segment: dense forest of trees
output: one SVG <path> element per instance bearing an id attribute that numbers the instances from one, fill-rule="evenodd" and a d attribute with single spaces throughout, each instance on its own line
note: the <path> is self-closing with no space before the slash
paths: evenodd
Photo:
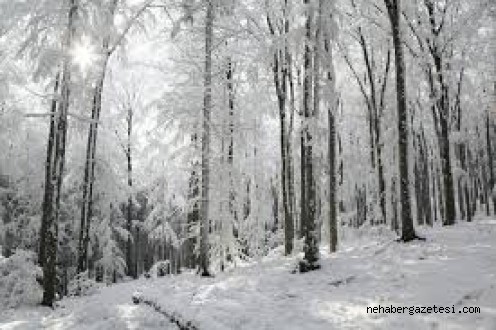
<path id="1" fill-rule="evenodd" d="M 286 255 L 303 253 L 298 269 L 303 272 L 319 269 L 319 246 L 326 245 L 331 253 L 338 250 L 341 229 L 380 226 L 396 232 L 404 243 L 418 238 L 415 226 L 456 225 L 456 221 L 471 221 L 477 213 L 496 214 L 496 44 L 495 32 L 496 4 L 490 0 L 273 0 L 76 0 L 0 1 L 0 247 L 7 258 L 19 249 L 35 251 L 43 271 L 43 305 L 52 306 L 57 293 L 63 295 L 74 278 L 86 277 L 109 283 L 141 276 L 159 261 L 168 261 L 170 273 L 193 268 L 202 276 L 210 276 L 246 260 L 259 258 L 278 248 Z"/>

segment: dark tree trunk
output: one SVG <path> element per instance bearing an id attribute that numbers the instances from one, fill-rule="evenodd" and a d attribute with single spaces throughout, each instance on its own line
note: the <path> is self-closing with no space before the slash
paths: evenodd
<path id="1" fill-rule="evenodd" d="M 441 168 L 443 180 L 444 200 L 444 218 L 443 225 L 453 225 L 455 222 L 456 212 L 454 194 L 454 187 L 451 166 L 450 149 L 448 121 L 448 115 L 446 112 L 446 116 L 441 115 L 440 118 L 441 136 L 440 143 L 441 141 L 440 150 Z"/>
<path id="2" fill-rule="evenodd" d="M 405 242 L 411 241 L 417 237 L 414 228 L 411 212 L 409 184 L 408 157 L 408 126 L 407 115 L 405 63 L 403 53 L 403 48 L 400 29 L 400 21 L 401 13 L 399 0 L 385 0 L 391 25 L 393 37 L 393 41 L 395 53 L 396 81 L 396 85 L 398 120 L 398 134 L 399 138 L 398 145 L 399 170 L 400 190 L 401 215 L 402 231 L 401 240 Z"/>
<path id="3" fill-rule="evenodd" d="M 126 266 L 128 276 L 136 276 L 133 271 L 132 248 L 133 247 L 132 240 L 132 213 L 133 209 L 132 192 L 133 183 L 132 172 L 132 139 L 133 117 L 133 110 L 131 104 L 128 104 L 127 125 L 127 145 L 126 156 L 127 160 L 128 192 L 127 214 L 126 217 L 127 221 L 126 228 L 128 232 L 128 237 L 126 245 Z"/>
<path id="4" fill-rule="evenodd" d="M 381 120 L 385 106 L 385 95 L 389 73 L 390 68 L 391 54 L 389 47 L 388 49 L 386 63 L 383 77 L 382 82 L 378 111 L 376 111 L 377 117 L 375 121 L 375 132 L 376 144 L 375 142 L 377 157 L 377 171 L 378 175 L 379 195 L 379 204 L 381 209 L 382 217 L 382 223 L 386 223 L 387 219 L 386 204 L 386 187 L 384 175 L 384 170 L 382 152 L 382 148 L 381 134 Z"/>
<path id="5" fill-rule="evenodd" d="M 335 119 L 331 109 L 329 107 L 328 112 L 328 129 L 329 139 L 328 143 L 329 180 L 329 223 L 330 251 L 331 253 L 336 252 L 337 248 L 337 241 L 338 237 L 337 226 L 336 193 L 336 171 L 335 167 L 336 161 L 336 147 L 335 149 L 336 141 L 336 136 Z"/>
<path id="6" fill-rule="evenodd" d="M 437 182 L 438 202 L 440 217 L 442 221 L 444 218 L 445 211 L 444 201 L 444 197 L 442 181 L 441 171 L 439 167 L 440 166 L 436 166 Z"/>
<path id="7" fill-rule="evenodd" d="M 192 170 L 189 182 L 189 194 L 188 198 L 191 204 L 191 208 L 187 216 L 187 221 L 188 225 L 186 235 L 189 236 L 191 235 L 191 228 L 199 223 L 199 205 L 198 201 L 199 195 L 199 177 L 196 169 L 199 167 L 197 163 L 193 163 L 194 170 Z M 197 259 L 195 255 L 195 237 L 189 237 L 186 241 L 184 245 L 185 255 L 184 255 L 187 267 L 194 269 L 197 265 Z M 193 143 L 196 144 L 197 140 L 196 133 L 192 138 Z"/>
<path id="8" fill-rule="evenodd" d="M 414 185 L 415 189 L 416 209 L 416 217 L 418 225 L 424 225 L 425 221 L 423 212 L 424 210 L 422 202 L 422 180 L 419 167 L 420 167 L 420 161 L 416 159 L 414 165 Z"/>
<path id="9" fill-rule="evenodd" d="M 141 260 L 140 251 L 140 244 L 141 242 L 140 229 L 138 225 L 136 228 L 135 248 L 135 261 L 134 278 L 136 279 L 139 277 L 140 273 L 140 264 Z"/>
<path id="10" fill-rule="evenodd" d="M 398 200 L 397 195 L 398 197 L 396 178 L 392 178 L 391 191 L 391 196 L 392 194 L 391 201 L 392 211 L 393 211 L 391 223 L 391 229 L 396 232 L 398 233 L 399 231 L 398 210 Z"/>
<path id="11" fill-rule="evenodd" d="M 199 273 L 203 276 L 210 276 L 209 267 L 209 248 L 208 237 L 210 224 L 209 217 L 209 181 L 210 171 L 209 166 L 210 158 L 210 119 L 212 107 L 212 56 L 213 34 L 214 8 L 213 0 L 207 0 L 207 8 L 205 30 L 205 61 L 204 84 L 203 126 L 202 135 L 202 174 L 200 219 L 201 217 L 200 237 Z"/>
<path id="12" fill-rule="evenodd" d="M 432 204 L 430 192 L 430 177 L 429 168 L 428 149 L 426 141 L 423 127 L 422 126 L 420 141 L 420 146 L 422 161 L 422 173 L 423 177 L 422 181 L 423 183 L 422 192 L 422 202 L 424 206 L 424 211 L 425 221 L 427 225 L 431 226 L 433 225 L 432 212 Z"/>
<path id="13" fill-rule="evenodd" d="M 237 222 L 237 216 L 235 208 L 235 204 L 234 173 L 234 126 L 235 96 L 233 76 L 233 68 L 232 59 L 229 57 L 227 61 L 227 68 L 226 75 L 228 95 L 229 123 L 229 137 L 228 154 L 227 161 L 229 168 L 229 211 L 235 223 Z"/>
<path id="14" fill-rule="evenodd" d="M 307 217 L 306 213 L 307 209 L 305 205 L 307 202 L 306 177 L 306 173 L 304 169 L 306 168 L 305 145 L 303 128 L 300 132 L 300 210 L 299 233 L 299 239 L 304 238 L 304 234 L 305 220 Z M 304 122 L 303 119 L 301 125 L 304 126 Z"/>
<path id="15" fill-rule="evenodd" d="M 294 229 L 294 224 L 293 215 L 291 211 L 289 187 L 290 183 L 289 159 L 290 155 L 289 142 L 289 134 L 287 126 L 286 111 L 287 94 L 288 68 L 289 64 L 286 46 L 282 49 L 278 49 L 274 51 L 272 68 L 273 72 L 273 76 L 278 102 L 279 111 L 280 133 L 281 167 L 281 181 L 282 201 L 284 217 L 284 233 L 285 255 L 290 255 L 293 249 Z M 267 14 L 267 21 L 269 29 L 272 36 L 276 36 L 276 32 L 269 14 Z M 284 25 L 285 32 L 284 37 L 285 39 L 289 28 L 289 24 L 286 19 L 286 6 L 283 13 L 285 22 Z"/>
<path id="16" fill-rule="evenodd" d="M 304 58 L 303 109 L 303 114 L 304 118 L 302 130 L 302 172 L 304 179 L 302 186 L 302 192 L 304 192 L 304 199 L 302 199 L 302 209 L 301 213 L 302 225 L 302 229 L 304 240 L 304 262 L 300 264 L 300 271 L 303 272 L 319 268 L 318 262 L 319 258 L 318 243 L 316 229 L 316 203 L 317 199 L 313 160 L 313 123 L 317 110 L 312 103 L 312 83 L 319 84 L 318 77 L 314 76 L 314 65 L 318 66 L 319 57 L 316 57 L 316 63 L 312 63 L 312 41 L 318 44 L 319 36 L 314 41 L 312 30 L 312 18 L 313 14 L 308 0 L 303 0 L 306 7 L 306 36 Z M 319 51 L 314 49 L 314 55 Z M 313 97 L 318 97 L 318 95 L 313 95 Z"/>
<path id="17" fill-rule="evenodd" d="M 55 138 L 55 127 L 57 111 L 57 102 L 56 97 L 59 92 L 59 84 L 60 74 L 57 74 L 55 79 L 54 90 L 54 96 L 51 103 L 49 133 L 47 145 L 47 156 L 45 166 L 45 182 L 43 202 L 42 217 L 40 233 L 39 251 L 38 260 L 39 265 L 42 267 L 45 259 L 45 240 L 47 229 L 47 216 L 52 212 L 51 209 L 53 205 L 53 185 L 51 180 L 53 161 L 53 153 Z"/>
<path id="18" fill-rule="evenodd" d="M 432 42 L 429 46 L 430 53 L 434 63 L 435 73 L 434 77 L 432 70 L 429 70 L 431 88 L 435 93 L 434 84 L 434 80 L 437 80 L 438 86 L 438 94 L 435 107 L 437 108 L 438 114 L 434 114 L 435 120 L 439 125 L 438 135 L 442 177 L 443 177 L 444 206 L 443 225 L 453 225 L 455 222 L 456 214 L 455 195 L 453 177 L 451 165 L 449 136 L 450 134 L 450 117 L 449 88 L 443 74 L 445 69 L 443 61 L 443 50 L 438 44 L 437 40 L 441 31 L 443 24 L 439 26 L 436 20 L 435 7 L 435 3 L 431 0 L 425 0 L 424 4 L 427 10 L 429 18 L 429 22 L 432 35 Z M 442 15 L 446 15 L 445 11 Z"/>
<path id="19" fill-rule="evenodd" d="M 432 150 L 431 149 L 430 155 L 431 157 L 430 162 L 430 166 L 431 186 L 431 195 L 433 200 L 432 202 L 433 208 L 432 206 L 433 218 L 433 222 L 437 222 L 438 220 L 438 212 L 437 208 L 438 202 L 438 197 L 436 191 L 436 173 L 434 167 L 434 159 Z"/>
<path id="20" fill-rule="evenodd" d="M 487 157 L 488 161 L 489 183 L 488 181 L 489 187 L 489 192 L 492 196 L 493 210 L 493 214 L 496 214 L 496 201 L 495 178 L 494 170 L 493 155 L 493 151 L 491 135 L 491 129 L 489 111 L 487 111 L 486 118 L 486 139 Z M 489 201 L 486 202 L 489 204 Z"/>
<path id="21" fill-rule="evenodd" d="M 94 95 L 91 120 L 87 144 L 86 156 L 83 187 L 83 202 L 81 210 L 81 214 L 80 229 L 78 247 L 78 261 L 77 270 L 79 273 L 87 270 L 88 251 L 88 247 L 90 239 L 89 234 L 93 208 L 93 191 L 95 176 L 96 153 L 98 126 L 100 115 L 103 84 L 104 77 L 102 77 L 94 91 Z"/>
<path id="22" fill-rule="evenodd" d="M 287 170 L 286 177 L 288 189 L 288 206 L 291 217 L 291 225 L 292 229 L 291 233 L 288 233 L 292 239 L 294 239 L 295 233 L 295 219 L 297 219 L 297 215 L 295 187 L 295 174 L 293 156 L 292 137 L 294 126 L 294 120 L 296 108 L 295 92 L 293 78 L 292 59 L 289 53 L 289 50 L 286 50 L 287 67 L 288 67 L 287 74 L 290 96 L 290 108 L 291 110 L 289 120 L 289 126 L 287 131 L 286 148 L 286 158 L 287 164 L 286 168 Z M 286 20 L 286 33 L 289 33 L 289 22 Z"/>
<path id="23" fill-rule="evenodd" d="M 46 200 L 47 203 L 51 202 L 51 207 L 46 206 L 43 211 L 48 213 L 42 215 L 43 224 L 42 225 L 42 235 L 44 235 L 40 240 L 44 246 L 42 254 L 43 259 L 41 263 L 43 270 L 43 296 L 42 305 L 48 306 L 52 307 L 55 299 L 57 280 L 56 267 L 58 243 L 58 223 L 60 210 L 61 192 L 64 171 L 67 131 L 67 119 L 70 102 L 70 85 L 71 81 L 70 62 L 68 58 L 65 58 L 62 73 L 60 102 L 57 106 L 57 111 L 55 115 L 52 155 L 48 156 L 52 160 L 49 166 L 51 173 L 46 177 L 50 179 L 47 183 L 52 193 Z M 68 22 L 66 39 L 64 43 L 64 49 L 70 49 L 74 32 L 74 22 L 78 7 L 76 0 L 71 0 L 68 15 Z"/>
<path id="24" fill-rule="evenodd" d="M 337 174 L 336 166 L 337 162 L 336 149 L 337 142 L 336 121 L 336 115 L 341 105 L 339 99 L 335 100 L 335 74 L 332 66 L 333 56 L 331 46 L 331 37 L 325 28 L 323 31 L 324 53 L 324 58 L 330 62 L 326 71 L 328 88 L 329 88 L 330 100 L 327 110 L 328 110 L 328 155 L 329 177 L 328 195 L 329 211 L 329 246 L 330 254 L 337 251 L 338 238 L 337 205 L 336 188 L 338 183 L 336 178 Z"/>

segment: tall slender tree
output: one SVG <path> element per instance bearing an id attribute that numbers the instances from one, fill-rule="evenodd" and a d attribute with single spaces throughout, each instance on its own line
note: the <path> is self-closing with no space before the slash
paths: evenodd
<path id="1" fill-rule="evenodd" d="M 126 216 L 126 228 L 128 233 L 126 247 L 126 257 L 127 275 L 136 277 L 137 275 L 134 271 L 133 265 L 132 254 L 132 250 L 133 244 L 132 240 L 133 202 L 132 192 L 133 186 L 133 177 L 132 146 L 133 124 L 133 117 L 134 113 L 131 104 L 127 104 L 127 116 L 126 120 L 127 124 L 127 145 L 126 149 L 127 167 L 128 198 L 126 210 L 127 211 Z"/>
<path id="2" fill-rule="evenodd" d="M 488 184 L 489 188 L 489 191 L 492 196 L 493 212 L 496 216 L 496 194 L 495 177 L 494 170 L 493 149 L 494 137 L 492 137 L 491 130 L 493 130 L 491 126 L 491 122 L 489 110 L 487 110 L 485 124 L 486 122 L 486 143 L 488 164 L 489 180 Z M 489 204 L 489 199 L 486 203 Z"/>
<path id="3" fill-rule="evenodd" d="M 96 155 L 98 130 L 102 105 L 102 97 L 105 78 L 107 69 L 107 65 L 112 52 L 110 48 L 110 36 L 107 35 L 103 38 L 101 50 L 102 62 L 97 79 L 96 85 L 93 90 L 93 98 L 91 114 L 91 120 L 88 135 L 85 164 L 83 186 L 83 201 L 81 209 L 80 230 L 78 244 L 78 263 L 77 268 L 78 272 L 84 272 L 88 266 L 88 247 L 90 239 L 89 235 L 93 210 L 93 196 L 95 177 L 95 173 Z M 116 10 L 117 0 L 113 0 L 104 11 L 106 25 L 109 29 L 113 23 L 115 8 Z"/>
<path id="4" fill-rule="evenodd" d="M 62 184 L 64 172 L 66 145 L 67 129 L 67 120 L 70 101 L 71 79 L 71 67 L 70 50 L 72 46 L 75 32 L 75 24 L 78 8 L 78 4 L 77 0 L 69 0 L 68 17 L 64 43 L 63 48 L 64 53 L 60 86 L 60 99 L 57 105 L 57 111 L 50 117 L 53 122 L 49 125 L 55 128 L 53 134 L 49 134 L 49 138 L 54 140 L 48 144 L 47 152 L 51 152 L 46 158 L 51 160 L 49 165 L 46 165 L 46 169 L 50 171 L 50 175 L 46 175 L 45 189 L 48 189 L 48 195 L 44 200 L 45 204 L 43 208 L 42 222 L 40 236 L 40 241 L 43 246 L 40 250 L 41 258 L 41 263 L 43 270 L 43 298 L 42 305 L 53 307 L 55 296 L 57 281 L 56 267 L 58 243 L 58 224 L 60 212 L 60 208 Z"/>
<path id="5" fill-rule="evenodd" d="M 212 55 L 213 41 L 214 3 L 215 0 L 206 0 L 205 38 L 205 57 L 204 80 L 204 97 L 202 127 L 202 152 L 201 163 L 202 161 L 201 182 L 200 231 L 200 242 L 199 271 L 202 276 L 210 276 L 209 265 L 209 238 L 208 236 L 210 224 L 209 215 L 209 201 L 210 167 L 210 120 L 212 109 Z"/>
<path id="6" fill-rule="evenodd" d="M 294 216 L 291 205 L 292 203 L 290 189 L 291 184 L 290 159 L 291 155 L 290 136 L 290 130 L 287 116 L 288 86 L 291 78 L 289 72 L 291 68 L 287 37 L 289 32 L 288 5 L 287 0 L 284 0 L 282 27 L 277 29 L 269 12 L 267 12 L 267 21 L 270 33 L 275 38 L 282 38 L 282 46 L 274 48 L 274 52 L 272 65 L 273 77 L 278 103 L 279 112 L 280 134 L 281 164 L 281 169 L 280 176 L 282 200 L 284 219 L 284 231 L 285 253 L 287 255 L 291 254 L 293 249 L 294 229 Z M 277 35 L 277 31 L 281 31 L 282 35 Z M 276 40 L 276 44 L 281 43 Z"/>
<path id="7" fill-rule="evenodd" d="M 400 21 L 401 17 L 401 9 L 400 0 L 384 0 L 387 10 L 392 32 L 395 57 L 396 79 L 397 112 L 398 120 L 398 154 L 399 182 L 401 213 L 401 240 L 407 242 L 417 238 L 414 228 L 411 212 L 409 178 L 408 161 L 409 133 L 408 126 L 405 63 L 403 51 L 403 46 Z"/>
<path id="8" fill-rule="evenodd" d="M 301 210 L 301 224 L 304 241 L 304 259 L 300 266 L 300 271 L 304 272 L 320 268 L 318 263 L 319 259 L 318 240 L 316 212 L 317 203 L 316 186 L 314 168 L 314 146 L 313 131 L 315 128 L 315 120 L 317 109 L 319 103 L 318 99 L 320 91 L 319 82 L 319 77 L 315 73 L 315 67 L 319 72 L 320 52 L 320 17 L 322 4 L 320 0 L 316 14 L 310 0 L 304 0 L 305 8 L 305 18 L 304 67 L 303 90 L 303 116 L 301 158 L 302 187 Z"/>

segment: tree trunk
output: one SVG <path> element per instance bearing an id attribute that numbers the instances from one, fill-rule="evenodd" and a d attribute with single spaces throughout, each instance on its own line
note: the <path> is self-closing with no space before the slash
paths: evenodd
<path id="1" fill-rule="evenodd" d="M 335 167 L 336 161 L 336 152 L 335 145 L 336 139 L 335 118 L 330 108 L 328 110 L 328 129 L 329 139 L 328 143 L 329 171 L 329 214 L 330 246 L 330 253 L 336 252 L 337 248 L 337 240 L 338 236 L 337 227 L 336 194 L 336 171 Z"/>
<path id="2" fill-rule="evenodd" d="M 194 225 L 198 224 L 199 218 L 199 205 L 198 201 L 199 195 L 199 176 L 197 172 L 198 164 L 195 162 L 191 165 L 195 168 L 192 170 L 189 182 L 189 191 L 188 200 L 192 204 L 187 216 L 187 224 L 188 224 L 186 233 L 187 237 L 191 234 L 191 229 Z M 189 268 L 194 269 L 197 265 L 197 259 L 195 255 L 195 237 L 189 237 L 184 244 L 186 264 Z M 192 142 L 196 145 L 197 139 L 196 134 L 194 134 L 192 138 Z"/>
<path id="3" fill-rule="evenodd" d="M 398 196 L 396 178 L 392 178 L 391 189 L 391 203 L 393 214 L 392 213 L 391 228 L 392 230 L 398 233 L 399 231 L 398 210 Z"/>
<path id="4" fill-rule="evenodd" d="M 234 122 L 235 100 L 235 96 L 233 76 L 233 70 L 232 59 L 229 57 L 227 61 L 227 70 L 226 74 L 228 95 L 229 123 L 229 135 L 228 156 L 227 161 L 228 165 L 229 177 L 229 212 L 235 224 L 237 221 L 237 214 L 235 208 L 235 200 L 234 175 L 234 130 L 235 126 Z"/>
<path id="5" fill-rule="evenodd" d="M 496 199 L 495 180 L 494 167 L 493 158 L 493 154 L 491 134 L 491 129 L 489 111 L 487 111 L 486 116 L 486 139 L 487 157 L 488 161 L 489 183 L 488 181 L 489 187 L 489 192 L 492 196 L 493 210 L 493 214 L 496 215 Z M 489 201 L 486 202 L 489 204 Z"/>
<path id="6" fill-rule="evenodd" d="M 213 32 L 214 9 L 213 0 L 207 0 L 207 8 L 205 30 L 205 61 L 204 84 L 203 128 L 202 133 L 202 165 L 201 198 L 201 207 L 200 216 L 201 220 L 200 233 L 200 241 L 199 270 L 201 276 L 210 276 L 209 267 L 209 259 L 208 255 L 209 251 L 208 235 L 209 229 L 209 181 L 210 141 L 210 119 L 212 108 L 212 54 Z"/>
<path id="7" fill-rule="evenodd" d="M 379 203 L 383 219 L 382 223 L 386 223 L 387 219 L 386 202 L 386 185 L 384 175 L 384 169 L 382 153 L 383 148 L 381 138 L 382 140 L 381 120 L 385 106 L 385 95 L 389 73 L 390 68 L 391 56 L 390 48 L 388 47 L 386 62 L 382 83 L 379 102 L 378 111 L 376 111 L 377 117 L 375 121 L 375 132 L 376 142 L 375 142 L 377 157 L 377 168 L 379 191 Z"/>
<path id="8" fill-rule="evenodd" d="M 313 158 L 313 129 L 315 117 L 317 109 L 312 109 L 312 83 L 319 84 L 318 77 L 313 77 L 314 71 L 313 65 L 318 66 L 318 49 L 314 48 L 314 52 L 316 63 L 312 63 L 312 42 L 318 45 L 320 38 L 317 32 L 317 38 L 314 39 L 312 35 L 312 19 L 313 13 L 310 5 L 309 0 L 303 0 L 306 7 L 306 34 L 304 58 L 303 109 L 303 114 L 304 118 L 302 130 L 302 172 L 304 179 L 302 187 L 304 194 L 304 199 L 302 199 L 302 208 L 301 215 L 302 229 L 304 240 L 304 262 L 300 264 L 300 271 L 304 272 L 320 268 L 318 264 L 319 256 L 316 228 L 316 195 Z M 318 97 L 319 90 L 317 86 L 315 90 L 317 95 L 313 95 L 313 97 Z M 319 1 L 319 8 L 323 3 Z M 320 31 L 319 26 L 316 31 Z M 318 21 L 320 24 L 320 16 Z"/>
<path id="9" fill-rule="evenodd" d="M 274 51 L 272 70 L 279 110 L 280 134 L 281 166 L 281 181 L 282 201 L 284 217 L 284 235 L 285 255 L 290 255 L 293 249 L 294 227 L 293 215 L 290 206 L 290 198 L 289 187 L 290 183 L 289 158 L 289 134 L 287 126 L 286 111 L 287 92 L 288 66 L 288 52 L 285 44 L 283 49 L 278 49 Z M 286 18 L 286 6 L 284 9 L 284 42 L 290 26 Z M 269 14 L 267 14 L 267 21 L 270 33 L 274 37 L 276 33 Z"/>
<path id="10" fill-rule="evenodd" d="M 337 252 L 338 234 L 337 211 L 337 196 L 336 192 L 338 183 L 336 177 L 337 173 L 336 166 L 336 146 L 337 142 L 336 121 L 336 115 L 338 112 L 340 104 L 340 100 L 336 99 L 335 86 L 335 74 L 333 66 L 333 55 L 331 45 L 331 37 L 325 28 L 323 30 L 324 54 L 324 58 L 328 61 L 326 71 L 329 98 L 328 101 L 328 155 L 329 177 L 329 184 L 328 188 L 329 200 L 329 245 L 330 253 Z M 325 8 L 323 12 L 327 12 L 327 7 L 323 7 Z"/>
<path id="11" fill-rule="evenodd" d="M 403 50 L 400 27 L 400 19 L 401 15 L 400 4 L 400 0 L 385 0 L 391 25 L 393 37 L 393 41 L 395 53 L 396 81 L 396 85 L 398 120 L 398 135 L 399 139 L 398 144 L 400 193 L 401 215 L 402 231 L 401 240 L 405 242 L 410 241 L 416 238 L 411 212 L 408 163 L 408 126 L 407 115 L 405 63 L 404 61 Z"/>
<path id="12" fill-rule="evenodd" d="M 128 232 L 128 237 L 126 247 L 126 267 L 128 276 L 137 276 L 133 274 L 132 253 L 132 208 L 133 210 L 132 193 L 133 182 L 132 173 L 132 150 L 131 146 L 132 140 L 133 110 L 131 105 L 129 103 L 128 107 L 127 122 L 127 148 L 126 152 L 127 162 L 128 189 L 127 219 L 127 224 L 126 228 Z"/>
<path id="13" fill-rule="evenodd" d="M 140 259 L 141 261 L 140 254 L 140 242 L 141 244 L 140 230 L 139 226 L 136 226 L 136 230 L 135 247 L 134 251 L 135 257 L 134 277 L 136 280 L 139 276 L 140 272 Z"/>
<path id="14" fill-rule="evenodd" d="M 435 5 L 433 0 L 424 1 L 429 17 L 429 22 L 432 35 L 432 46 L 429 47 L 431 56 L 434 63 L 435 71 L 435 75 L 439 89 L 437 92 L 434 88 L 434 79 L 432 70 L 429 70 L 431 89 L 434 95 L 439 94 L 435 106 L 438 111 L 438 116 L 435 115 L 435 120 L 439 125 L 438 135 L 442 177 L 443 177 L 444 206 L 443 225 L 453 225 L 455 222 L 456 214 L 455 195 L 450 154 L 450 143 L 449 139 L 450 131 L 449 123 L 450 117 L 449 88 L 444 78 L 443 49 L 437 44 L 437 40 L 442 28 L 443 24 L 438 27 L 436 22 Z"/>
<path id="15" fill-rule="evenodd" d="M 429 167 L 428 150 L 424 132 L 423 125 L 421 129 L 420 144 L 420 149 L 422 161 L 422 202 L 424 207 L 424 211 L 425 221 L 427 225 L 432 226 L 433 225 L 432 212 L 432 205 L 430 191 L 430 178 Z"/>
<path id="16" fill-rule="evenodd" d="M 444 202 L 444 218 L 443 225 L 452 225 L 455 223 L 456 211 L 455 207 L 454 188 L 451 166 L 450 149 L 448 119 L 448 115 L 446 112 L 445 115 L 441 115 L 439 119 L 441 130 L 440 149 L 441 169 L 443 180 Z M 444 101 L 440 103 L 446 103 Z"/>
<path id="17" fill-rule="evenodd" d="M 60 101 L 55 117 L 54 125 L 55 129 L 53 137 L 54 141 L 51 158 L 50 170 L 49 181 L 51 181 L 46 183 L 52 191 L 53 195 L 47 198 L 47 203 L 51 201 L 51 207 L 46 207 L 43 211 L 47 213 L 42 216 L 43 222 L 42 227 L 44 236 L 40 239 L 44 246 L 41 265 L 43 266 L 43 296 L 42 305 L 48 306 L 52 307 L 55 297 L 57 281 L 56 268 L 58 241 L 58 225 L 60 206 L 61 189 L 62 185 L 64 171 L 67 129 L 67 116 L 70 103 L 70 86 L 71 80 L 70 63 L 70 59 L 66 57 L 63 64 Z M 71 48 L 74 31 L 74 23 L 78 7 L 76 0 L 71 0 L 68 16 L 68 21 L 66 38 L 64 44 L 64 49 L 67 50 Z"/>
<path id="18" fill-rule="evenodd" d="M 42 217 L 40 233 L 39 251 L 38 260 L 39 265 L 42 267 L 45 259 L 45 240 L 47 228 L 47 216 L 51 213 L 53 193 L 53 185 L 51 181 L 51 176 L 53 163 L 52 159 L 55 139 L 55 127 L 57 111 L 57 102 L 56 97 L 59 92 L 59 86 L 60 74 L 57 74 L 55 79 L 54 90 L 54 96 L 52 100 L 51 105 L 49 133 L 47 145 L 47 156 L 45 166 L 45 184 L 44 191 Z"/>
<path id="19" fill-rule="evenodd" d="M 431 192 L 433 200 L 433 206 L 432 210 L 433 214 L 433 222 L 437 222 L 438 220 L 438 211 L 437 207 L 438 203 L 438 197 L 436 187 L 436 176 L 437 178 L 436 172 L 434 166 L 434 159 L 432 149 L 429 154 L 431 158 L 430 161 L 430 173 L 431 179 L 429 180 L 433 183 L 431 183 Z"/>
<path id="20" fill-rule="evenodd" d="M 109 45 L 109 37 L 105 37 L 102 44 L 102 50 L 104 54 L 103 62 L 97 84 L 93 91 L 92 116 L 88 136 L 83 186 L 83 201 L 81 211 L 80 230 L 78 244 L 78 260 L 77 269 L 78 273 L 84 272 L 87 268 L 88 252 L 88 247 L 90 239 L 89 235 L 93 210 L 93 191 L 95 176 L 96 153 L 97 137 L 102 101 L 103 88 L 105 79 L 108 60 L 111 54 L 108 49 Z M 112 4 L 109 11 L 108 22 L 108 28 L 113 22 L 114 14 L 117 0 L 113 0 Z"/>

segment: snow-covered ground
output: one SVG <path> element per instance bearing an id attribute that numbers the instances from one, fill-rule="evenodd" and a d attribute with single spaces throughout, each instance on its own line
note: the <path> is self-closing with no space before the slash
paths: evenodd
<path id="1" fill-rule="evenodd" d="M 26 307 L 16 310 L 0 311 L 0 330 L 38 330 L 42 329 L 65 330 L 82 330 L 133 329 L 137 330 L 152 329 L 177 330 L 176 326 L 172 324 L 165 318 L 147 306 L 133 304 L 131 298 L 135 287 L 135 283 L 124 283 L 101 289 L 98 294 L 86 297 L 65 299 L 61 301 L 55 311 L 45 307 Z"/>
<path id="2" fill-rule="evenodd" d="M 144 304 L 136 305 L 131 304 L 131 296 L 135 290 L 148 302 L 160 306 L 161 310 L 192 323 L 202 330 L 243 329 L 309 329 L 496 329 L 496 220 L 481 220 L 471 224 L 461 223 L 449 228 L 417 229 L 428 240 L 404 244 L 395 242 L 389 232 L 376 229 L 364 236 L 347 232 L 340 251 L 334 255 L 322 254 L 322 270 L 304 274 L 291 274 L 295 260 L 274 255 L 255 265 L 248 265 L 207 279 L 188 274 L 173 277 L 135 281 L 103 289 L 93 297 L 63 300 L 62 307 L 51 314 L 42 308 L 25 309 L 0 313 L 0 329 L 174 329 L 166 317 Z M 456 312 L 448 314 L 410 314 L 407 309 L 404 314 L 367 314 L 367 307 L 401 307 L 444 306 Z M 465 307 L 480 307 L 480 314 L 458 313 Z"/>

